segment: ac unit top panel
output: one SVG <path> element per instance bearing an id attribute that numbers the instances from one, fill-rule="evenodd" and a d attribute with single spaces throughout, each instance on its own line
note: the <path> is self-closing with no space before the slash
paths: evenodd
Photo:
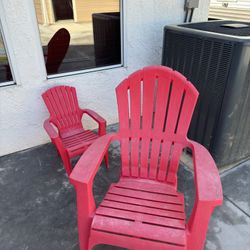
<path id="1" fill-rule="evenodd" d="M 187 23 L 179 25 L 169 25 L 165 27 L 165 29 L 170 30 L 174 30 L 182 32 L 185 32 L 194 35 L 198 35 L 210 37 L 224 39 L 222 38 L 229 40 L 227 41 L 241 42 L 245 42 L 249 43 L 250 41 L 250 23 L 246 22 L 242 22 L 226 20 L 221 20 L 219 21 L 213 21 L 193 23 Z"/>
<path id="2" fill-rule="evenodd" d="M 221 21 L 217 21 L 205 22 L 193 23 L 181 25 L 178 26 L 187 27 L 193 29 L 201 30 L 206 31 L 223 34 L 238 36 L 250 36 L 250 23 L 244 22 L 234 21 L 225 20 Z"/>

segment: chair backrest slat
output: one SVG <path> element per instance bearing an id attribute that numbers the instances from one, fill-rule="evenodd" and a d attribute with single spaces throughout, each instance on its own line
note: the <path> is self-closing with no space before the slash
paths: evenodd
<path id="1" fill-rule="evenodd" d="M 72 128 L 82 128 L 81 118 L 81 114 L 76 94 L 76 91 L 74 87 L 64 86 L 57 86 L 52 88 L 51 88 L 44 92 L 42 96 L 50 114 L 51 120 L 58 128 L 60 133 Z"/>
<path id="2" fill-rule="evenodd" d="M 135 131 L 139 131 L 140 130 L 141 104 L 141 88 L 140 84 L 133 84 L 133 82 L 141 82 L 142 76 L 140 73 L 139 73 L 131 75 L 129 80 L 130 90 L 130 128 Z M 138 177 L 139 173 L 139 167 L 138 169 L 139 161 L 139 142 L 140 144 L 139 138 L 132 138 L 130 142 L 131 152 L 131 175 L 134 177 Z"/>
<path id="3" fill-rule="evenodd" d="M 181 145 L 173 139 L 177 136 L 186 139 L 187 132 L 198 96 L 198 92 L 191 83 L 187 81 L 185 77 L 169 68 L 161 66 L 147 67 L 132 74 L 116 88 L 119 116 L 119 122 L 120 126 L 119 131 L 122 137 L 121 143 L 122 175 L 129 176 L 156 179 L 160 181 L 166 181 L 172 184 L 176 185 L 176 173 L 178 169 L 179 159 L 183 149 Z"/>

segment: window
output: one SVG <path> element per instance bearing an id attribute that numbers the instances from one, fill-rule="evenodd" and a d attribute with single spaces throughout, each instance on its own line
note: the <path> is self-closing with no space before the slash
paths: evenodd
<path id="1" fill-rule="evenodd" d="M 120 66 L 122 63 L 121 28 L 121 17 L 120 12 L 121 0 L 34 0 L 35 7 L 46 68 L 48 76 L 63 74 L 69 74 L 81 72 L 84 70 L 114 66 Z"/>
<path id="2" fill-rule="evenodd" d="M 13 83 L 13 79 L 9 62 L 6 50 L 2 33 L 2 30 L 0 30 L 0 86 L 12 84 Z"/>

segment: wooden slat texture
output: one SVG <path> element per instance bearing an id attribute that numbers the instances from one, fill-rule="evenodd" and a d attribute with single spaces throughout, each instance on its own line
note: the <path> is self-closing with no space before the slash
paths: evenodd
<path id="1" fill-rule="evenodd" d="M 161 141 L 159 140 L 153 140 L 152 145 L 151 153 L 150 158 L 149 177 L 151 179 L 156 179 L 157 174 L 157 170 L 159 158 L 160 150 Z"/>
<path id="2" fill-rule="evenodd" d="M 66 115 L 68 118 L 70 122 L 70 125 L 73 126 L 75 122 L 77 122 L 77 120 L 75 120 L 74 115 L 72 114 L 76 113 L 74 111 L 73 104 L 70 102 L 69 97 L 67 91 L 64 90 L 66 89 L 61 89 L 63 88 L 59 89 L 58 90 L 58 94 L 60 95 L 60 99 L 62 99 L 65 101 L 61 102 L 62 107 L 63 105 L 65 110 Z"/>
<path id="3" fill-rule="evenodd" d="M 101 136 L 106 134 L 106 121 L 99 115 L 93 111 L 88 109 L 81 109 L 79 106 L 75 88 L 73 87 L 63 85 L 50 88 L 41 95 L 50 113 L 50 117 L 44 123 L 44 128 L 50 137 L 52 142 L 57 148 L 58 153 L 61 157 L 63 161 L 67 174 L 71 175 L 72 169 L 70 158 L 81 155 L 87 148 L 92 143 Z M 99 124 L 98 134 L 89 130 L 85 130 L 81 121 L 82 117 L 85 113 Z M 106 152 L 105 158 L 106 166 L 108 166 L 108 155 Z"/>
<path id="4" fill-rule="evenodd" d="M 177 183 L 176 175 L 178 170 L 179 160 L 191 118 L 198 94 L 194 87 L 179 73 L 168 68 L 160 66 L 147 67 L 132 74 L 116 88 L 120 123 L 119 134 L 121 143 L 122 175 L 118 183 L 113 183 L 109 189 L 103 201 L 97 209 L 92 222 L 90 240 L 91 246 L 97 243 L 115 245 L 131 249 L 172 250 L 182 250 L 187 249 L 186 242 L 186 233 L 184 196 L 176 191 Z"/>
<path id="5" fill-rule="evenodd" d="M 98 135 L 93 132 L 89 130 L 84 130 L 86 131 L 82 131 L 82 132 L 75 135 L 64 138 L 62 138 L 63 143 L 66 148 L 69 148 L 75 146 L 80 143 L 84 141 L 86 141 L 86 142 L 94 140 L 98 138 Z"/>
<path id="6" fill-rule="evenodd" d="M 66 130 L 72 127 L 77 127 L 81 128 L 82 127 L 81 122 L 81 116 L 79 107 L 76 94 L 75 88 L 66 86 L 61 86 L 53 88 L 52 88 L 43 94 L 44 98 L 52 119 L 61 130 L 59 131 L 63 134 L 65 129 Z"/>
<path id="7" fill-rule="evenodd" d="M 138 237 L 142 245 L 146 239 L 148 249 L 152 249 L 150 244 L 161 243 L 159 244 L 166 244 L 166 249 L 171 249 L 176 246 L 176 250 L 186 246 L 186 234 L 184 202 L 183 195 L 175 191 L 173 187 L 166 184 L 151 180 L 132 178 L 123 178 L 117 183 L 112 184 L 103 201 L 97 209 L 92 224 L 91 237 L 94 237 L 99 230 L 99 237 L 103 240 L 104 234 L 108 233 L 111 240 L 114 235 L 114 240 L 120 243 L 117 237 L 125 237 L 132 236 L 131 240 L 135 242 Z M 158 249 L 165 249 L 163 245 Z"/>
<path id="8" fill-rule="evenodd" d="M 169 242 L 173 244 L 184 245 L 186 244 L 185 230 L 178 229 L 166 227 L 151 225 L 143 223 L 136 223 L 131 221 L 112 218 L 96 215 L 93 220 L 92 227 L 93 229 L 98 230 L 104 231 L 112 233 L 117 233 L 125 235 L 130 235 L 134 237 L 138 237 L 146 239 L 164 242 Z"/>
<path id="9" fill-rule="evenodd" d="M 167 175 L 167 181 L 168 183 L 173 185 L 176 186 L 177 182 L 177 172 L 179 164 L 179 160 L 181 156 L 183 150 L 183 146 L 180 144 L 175 143 L 172 150 L 171 159 L 170 157 L 169 167 Z"/>
<path id="10" fill-rule="evenodd" d="M 184 87 L 183 102 L 180 108 L 179 113 L 179 120 L 176 129 L 176 133 L 180 135 L 186 136 L 191 120 L 195 105 L 196 102 L 198 97 L 198 94 L 193 94 L 196 93 L 190 82 L 187 82 L 186 86 Z M 181 144 L 175 143 L 173 147 L 173 149 L 171 157 L 169 164 L 169 170 L 167 174 L 167 182 L 176 185 L 177 181 L 177 173 L 179 162 L 180 157 L 182 153 L 183 147 Z"/>
<path id="11" fill-rule="evenodd" d="M 183 94 L 184 89 L 183 82 L 186 79 L 182 79 L 178 78 L 181 76 L 176 77 L 175 74 L 172 73 L 172 87 L 169 105 L 168 110 L 167 118 L 166 123 L 166 130 L 165 128 L 166 133 L 173 134 L 175 130 L 177 122 L 180 109 L 181 105 L 181 102 Z"/>
<path id="12" fill-rule="evenodd" d="M 152 75 L 153 71 L 147 71 L 143 70 L 143 86 L 142 91 L 143 95 L 142 100 L 142 130 L 146 131 L 152 129 L 154 105 L 155 82 L 155 78 L 153 74 Z M 149 167 L 149 157 L 151 148 L 150 147 L 151 143 L 149 139 L 146 139 L 142 138 L 141 157 L 141 169 L 140 174 L 142 178 L 148 177 L 149 173 L 148 169 Z"/>
<path id="13" fill-rule="evenodd" d="M 195 106 L 196 102 L 198 98 L 198 94 L 190 82 L 187 82 L 187 86 L 185 88 L 185 97 L 183 102 L 181 114 L 179 120 L 178 128 L 177 129 L 177 133 L 185 136 L 187 133 L 192 116 Z M 196 94 L 192 93 L 195 92 Z"/>
<path id="14" fill-rule="evenodd" d="M 176 245 L 172 244 L 172 243 L 168 244 L 167 242 L 157 241 L 152 241 L 147 239 L 141 238 L 136 238 L 132 236 L 130 236 L 115 234 L 110 233 L 101 231 L 92 230 L 91 235 L 91 239 L 95 239 L 95 243 L 100 244 L 104 244 L 115 245 L 126 248 L 132 249 L 136 249 L 139 245 L 141 249 L 160 250 L 186 250 L 186 246 Z"/>
<path id="15" fill-rule="evenodd" d="M 130 76 L 129 81 L 131 83 L 130 92 L 130 104 L 131 124 L 131 130 L 135 130 L 136 131 L 140 129 L 141 105 L 141 88 L 140 83 L 142 78 L 142 74 L 135 74 Z M 137 177 L 139 173 L 139 138 L 133 138 L 131 141 L 131 176 Z"/>
<path id="16" fill-rule="evenodd" d="M 170 140 L 177 135 L 185 140 L 193 111 L 198 95 L 197 91 L 181 74 L 166 67 L 159 67 L 155 66 L 145 68 L 136 72 L 130 76 L 117 87 L 117 96 L 119 112 L 120 133 L 128 136 L 128 139 L 122 139 L 122 143 L 126 141 L 126 146 L 122 144 L 122 173 L 127 176 L 139 177 L 162 181 L 168 181 L 176 187 L 176 175 L 178 168 L 180 156 L 182 152 L 182 147 Z M 168 173 L 172 173 L 170 179 L 165 178 Z"/>
<path id="17" fill-rule="evenodd" d="M 132 211 L 120 210 L 110 208 L 101 206 L 96 212 L 97 215 L 102 215 L 102 216 L 118 218 L 130 220 L 139 221 L 152 224 L 165 226 L 178 228 L 183 229 L 185 229 L 185 226 L 182 220 L 173 219 L 171 218 L 161 217 L 149 214 Z"/>
<path id="18" fill-rule="evenodd" d="M 141 143 L 141 160 L 140 173 L 140 177 L 145 178 L 149 177 L 148 176 L 148 160 L 150 144 L 150 140 L 148 139 L 146 139 L 142 138 Z"/>
<path id="19" fill-rule="evenodd" d="M 183 81 L 187 84 L 183 85 L 182 98 L 178 97 L 181 99 L 181 103 L 178 102 L 178 110 L 178 117 L 176 123 L 175 129 L 175 133 L 176 133 L 185 137 L 188 131 L 189 125 L 190 124 L 195 105 L 198 97 L 198 93 L 191 84 L 190 82 L 183 78 L 182 82 L 181 83 L 179 79 L 178 85 L 177 83 L 176 86 L 181 85 Z M 177 184 L 177 172 L 179 164 L 179 160 L 181 156 L 183 150 L 183 146 L 181 144 L 175 143 L 174 143 L 172 151 L 171 158 L 169 163 L 169 167 L 167 175 L 167 182 L 172 184 L 176 186 Z"/>
<path id="20" fill-rule="evenodd" d="M 108 194 L 105 196 L 105 200 L 121 202 L 122 203 L 128 204 L 141 205 L 142 207 L 146 207 L 169 210 L 180 212 L 184 212 L 184 209 L 182 205 L 180 204 L 176 204 L 166 203 L 155 201 L 145 200 L 128 197 L 125 197 L 117 195 L 112 194 Z"/>
<path id="21" fill-rule="evenodd" d="M 130 176 L 130 157 L 129 146 L 130 142 L 129 139 L 126 138 L 121 140 L 121 153 L 122 169 L 122 175 L 125 176 Z"/>
<path id="22" fill-rule="evenodd" d="M 64 118 L 65 122 L 67 124 L 67 128 L 68 127 L 74 126 L 74 122 L 71 118 L 71 115 L 69 111 L 69 105 L 71 104 L 66 105 L 67 99 L 68 99 L 66 94 L 68 89 L 65 89 L 65 86 L 64 89 L 58 88 L 56 88 L 54 92 L 55 92 L 55 96 L 54 96 L 57 100 L 59 106 L 60 104 L 61 111 Z M 64 96 L 62 93 L 63 91 L 65 94 Z M 70 93 L 70 90 L 69 91 Z"/>
<path id="23" fill-rule="evenodd" d="M 128 84 L 128 80 L 126 79 L 116 88 L 117 100 L 118 105 L 119 123 L 119 130 L 121 131 L 128 130 L 129 128 L 129 118 L 130 120 L 129 113 Z M 125 138 L 121 140 L 121 151 L 122 171 L 122 175 L 125 176 L 129 176 L 130 174 L 130 169 L 129 148 L 129 138 Z"/>
<path id="24" fill-rule="evenodd" d="M 128 197 L 133 197 L 135 198 L 148 200 L 165 202 L 177 204 L 181 204 L 182 202 L 180 198 L 180 197 L 176 196 L 178 197 L 173 196 L 153 193 L 148 193 L 141 191 L 127 189 L 121 188 L 113 187 L 111 192 L 109 193 L 116 194 Z"/>
<path id="25" fill-rule="evenodd" d="M 158 176 L 158 180 L 163 181 L 166 179 L 166 175 L 168 167 L 169 159 L 170 152 L 172 143 L 168 141 L 164 141 L 162 144 L 161 158 L 160 160 Z"/>
<path id="26" fill-rule="evenodd" d="M 119 122 L 119 126 L 120 132 L 129 128 L 129 112 L 128 93 L 128 81 L 126 78 L 116 89 L 117 100 L 118 108 Z"/>
<path id="27" fill-rule="evenodd" d="M 154 131 L 161 132 L 163 131 L 165 118 L 167 109 L 168 98 L 170 89 L 171 77 L 171 71 L 169 68 L 169 74 L 164 73 L 166 74 L 160 73 L 158 75 L 158 89 L 156 97 L 155 119 L 154 127 Z"/>
<path id="28" fill-rule="evenodd" d="M 154 125 L 153 130 L 155 134 L 162 134 L 164 128 L 164 124 L 167 110 L 168 100 L 170 88 L 171 78 L 171 70 L 169 70 L 169 74 L 166 74 L 166 72 L 162 73 L 163 72 L 156 71 L 155 76 L 155 78 L 157 82 L 157 90 L 155 93 L 155 97 L 154 104 L 155 102 L 154 113 Z M 160 160 L 162 141 L 160 140 L 154 140 L 152 143 L 151 157 L 150 162 L 149 178 L 154 179 L 156 179 L 160 166 Z"/>
<path id="29" fill-rule="evenodd" d="M 173 190 L 172 186 L 167 185 L 164 183 L 160 183 L 158 182 L 141 179 L 125 178 L 121 178 L 119 182 L 112 185 L 119 187 L 129 188 L 133 187 L 133 189 L 148 192 L 163 194 L 167 194 L 175 196 L 177 196 L 181 195 L 174 190 Z"/>
<path id="30" fill-rule="evenodd" d="M 138 177 L 139 173 L 139 145 L 140 141 L 139 138 L 134 138 L 132 139 L 131 140 L 131 176 L 136 177 Z"/>
<path id="31" fill-rule="evenodd" d="M 62 120 L 63 118 L 64 124 L 65 125 L 63 126 L 68 127 L 68 124 L 65 116 L 64 111 L 61 104 L 60 99 L 60 98 L 57 93 L 57 89 L 52 89 L 51 92 L 52 99 L 54 100 L 54 104 L 56 109 L 57 109 L 58 113 L 58 115 Z"/>
<path id="32" fill-rule="evenodd" d="M 100 207 L 104 207 L 120 210 L 135 212 L 137 212 L 154 215 L 156 216 L 172 218 L 183 220 L 185 219 L 185 215 L 183 213 L 179 212 L 164 210 L 157 209 L 153 208 L 149 208 L 141 206 L 128 204 L 121 203 L 112 201 L 105 200 L 101 203 Z"/>
<path id="33" fill-rule="evenodd" d="M 151 70 L 145 70 L 144 68 L 143 73 L 143 110 L 142 125 L 142 129 L 145 130 L 152 129 L 153 114 L 154 104 L 154 95 L 155 91 L 156 83 L 155 75 L 153 69 Z"/>

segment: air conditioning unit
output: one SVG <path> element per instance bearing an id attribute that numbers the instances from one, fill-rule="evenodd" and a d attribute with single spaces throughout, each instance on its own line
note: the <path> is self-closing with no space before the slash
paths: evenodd
<path id="1" fill-rule="evenodd" d="M 188 78 L 195 86 L 200 94 L 190 127 L 189 132 L 189 138 L 196 140 L 205 146 L 212 154 L 218 166 L 223 167 L 238 163 L 250 157 L 250 23 L 230 21 L 213 21 L 209 22 L 193 23 L 172 26 L 166 26 L 164 30 L 164 35 L 162 64 L 170 67 L 180 72 Z"/>

